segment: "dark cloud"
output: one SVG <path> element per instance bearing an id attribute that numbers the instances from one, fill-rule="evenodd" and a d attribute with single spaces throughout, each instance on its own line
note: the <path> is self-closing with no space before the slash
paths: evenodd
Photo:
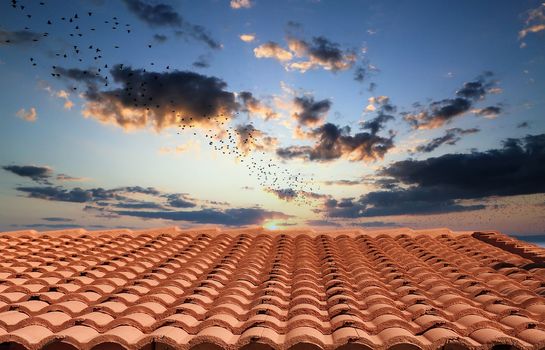
<path id="1" fill-rule="evenodd" d="M 0 28 L 0 46 L 5 45 L 20 44 L 24 44 L 34 42 L 39 40 L 43 36 L 38 33 L 26 30 L 16 31 L 8 31 Z"/>
<path id="2" fill-rule="evenodd" d="M 300 22 L 292 21 L 294 20 L 289 20 L 286 24 L 287 31 L 288 30 L 298 30 L 302 28 L 302 24 Z"/>
<path id="3" fill-rule="evenodd" d="M 354 71 L 354 80 L 358 81 L 359 82 L 364 82 L 366 78 L 367 74 L 367 71 L 365 67 L 361 66 L 357 66 Z"/>
<path id="4" fill-rule="evenodd" d="M 181 194 L 169 194 L 167 195 L 166 196 L 168 205 L 175 208 L 188 208 L 195 207 L 196 203 L 185 195 Z"/>
<path id="5" fill-rule="evenodd" d="M 486 72 L 474 81 L 464 83 L 463 87 L 456 92 L 456 96 L 464 98 L 474 100 L 480 100 L 485 98 L 491 88 L 495 87 L 495 82 L 488 79 L 493 76 L 493 72 Z"/>
<path id="6" fill-rule="evenodd" d="M 372 133 L 364 132 L 356 133 L 353 137 L 350 133 L 350 127 L 346 126 L 342 128 L 331 123 L 327 123 L 311 131 L 310 136 L 317 141 L 313 146 L 292 146 L 277 149 L 277 155 L 284 159 L 300 158 L 309 161 L 327 162 L 344 157 L 352 161 L 372 161 L 383 158 L 386 153 L 394 146 L 393 141 L 393 134 L 388 137 L 383 137 Z"/>
<path id="7" fill-rule="evenodd" d="M 383 129 L 386 123 L 391 120 L 392 120 L 396 119 L 391 115 L 381 113 L 374 118 L 361 124 L 362 129 L 366 129 L 370 130 L 371 134 L 376 134 Z"/>
<path id="8" fill-rule="evenodd" d="M 154 41 L 155 41 L 159 43 L 163 43 L 167 41 L 168 39 L 169 38 L 165 35 L 161 34 L 154 34 L 153 37 Z"/>
<path id="9" fill-rule="evenodd" d="M 20 186 L 15 189 L 31 198 L 36 198 L 53 201 L 80 203 L 84 203 L 83 211 L 93 214 L 96 217 L 109 219 L 124 216 L 138 217 L 144 219 L 161 219 L 192 222 L 206 224 L 217 224 L 233 226 L 248 225 L 259 225 L 268 219 L 288 219 L 293 216 L 280 212 L 262 209 L 257 207 L 247 208 L 231 208 L 223 209 L 219 207 L 230 207 L 230 203 L 217 201 L 203 200 L 199 201 L 183 193 L 170 193 L 160 191 L 152 187 L 130 186 L 119 187 L 112 189 L 97 188 L 85 189 L 79 188 L 69 189 L 58 186 L 24 187 Z M 42 220 L 60 223 L 69 222 L 73 220 L 57 217 L 50 217 Z M 202 207 L 198 210 L 179 210 L 197 207 L 198 204 Z M 205 207 L 211 204 L 215 207 Z M 142 199 L 143 195 L 147 199 Z"/>
<path id="10" fill-rule="evenodd" d="M 210 125 L 212 118 L 217 118 L 224 113 L 230 117 L 232 113 L 240 107 L 235 100 L 235 95 L 224 89 L 228 86 L 224 81 L 218 78 L 187 71 L 158 72 L 148 72 L 143 69 L 134 69 L 120 65 L 116 65 L 110 71 L 113 81 L 120 87 L 108 90 L 100 90 L 75 68 L 68 77 L 74 80 L 84 82 L 87 86 L 87 91 L 83 94 L 87 101 L 83 112 L 85 116 L 90 116 L 104 123 L 109 123 L 120 126 L 126 129 L 136 129 L 151 126 L 157 130 L 177 125 L 181 116 L 187 117 L 183 124 L 197 125 L 201 124 Z"/>
<path id="11" fill-rule="evenodd" d="M 52 222 L 73 222 L 74 220 L 69 218 L 57 217 L 44 217 L 46 218 L 41 218 L 41 220 Z"/>
<path id="12" fill-rule="evenodd" d="M 49 183 L 48 179 L 52 176 L 52 169 L 46 166 L 22 165 L 8 165 L 1 167 L 5 170 L 22 177 L 27 177 L 38 183 Z"/>
<path id="13" fill-rule="evenodd" d="M 349 69 L 353 66 L 356 60 L 356 54 L 349 50 L 342 50 L 339 44 L 332 41 L 322 36 L 312 37 L 310 42 L 292 37 L 288 39 L 288 45 L 290 49 L 298 57 L 302 57 L 304 60 L 289 63 L 287 67 L 303 72 L 316 67 L 320 67 L 334 72 Z"/>
<path id="14" fill-rule="evenodd" d="M 136 193 L 154 196 L 160 196 L 162 192 L 158 190 L 153 187 L 130 186 L 129 186 L 124 186 L 126 187 L 121 187 L 114 189 L 114 191 L 119 192 Z"/>
<path id="15" fill-rule="evenodd" d="M 306 96 L 294 97 L 293 102 L 298 111 L 292 114 L 292 116 L 300 125 L 305 126 L 314 126 L 321 123 L 325 118 L 332 105 L 331 101 L 327 99 L 316 101 L 313 96 L 304 95 Z"/>
<path id="16" fill-rule="evenodd" d="M 527 128 L 529 127 L 529 123 L 527 122 L 522 122 L 518 124 L 517 123 L 517 128 Z"/>
<path id="17" fill-rule="evenodd" d="M 130 209 L 164 209 L 164 207 L 160 204 L 155 202 L 145 201 L 128 201 L 126 202 L 122 202 L 113 204 L 113 206 L 117 208 Z"/>
<path id="18" fill-rule="evenodd" d="M 138 217 L 148 219 L 162 219 L 180 221 L 185 221 L 203 224 L 215 224 L 231 226 L 260 225 L 267 219 L 287 219 L 292 216 L 279 212 L 273 211 L 269 211 L 259 208 L 235 208 L 231 209 L 220 210 L 214 209 L 207 209 L 192 211 L 117 211 L 116 213 L 120 215 Z"/>
<path id="19" fill-rule="evenodd" d="M 98 85 L 107 83 L 107 79 L 103 76 L 97 71 L 93 70 L 85 70 L 77 68 L 71 68 L 67 69 L 63 67 L 56 66 L 54 69 L 54 74 L 63 79 L 76 81 L 82 83 L 86 85 L 91 89 L 96 90 Z"/>
<path id="20" fill-rule="evenodd" d="M 368 193 L 357 200 L 350 198 L 339 201 L 331 199 L 324 208 L 324 212 L 330 217 L 348 218 L 371 217 L 375 217 L 397 215 L 427 215 L 444 213 L 449 212 L 458 212 L 484 209 L 485 205 L 463 205 L 452 199 L 445 198 L 440 192 L 424 188 L 413 188 L 409 190 L 377 191 Z"/>
<path id="21" fill-rule="evenodd" d="M 151 4 L 138 0 L 123 0 L 131 12 L 135 14 L 141 20 L 152 26 L 173 26 L 177 27 L 182 25 L 183 19 L 170 5 L 162 3 L 155 4 Z"/>
<path id="22" fill-rule="evenodd" d="M 500 114 L 502 111 L 502 107 L 500 106 L 489 106 L 484 108 L 476 110 L 476 114 L 480 116 L 491 118 L 493 118 Z"/>
<path id="23" fill-rule="evenodd" d="M 250 92 L 246 91 L 241 91 L 243 92 L 238 93 L 238 97 L 242 102 L 242 111 L 246 112 L 252 115 L 256 115 L 260 116 L 266 120 L 278 118 L 278 114 L 270 107 L 258 99 Z"/>
<path id="24" fill-rule="evenodd" d="M 486 208 L 486 203 L 474 203 L 492 196 L 507 196 L 545 193 L 545 151 L 545 133 L 520 139 L 507 139 L 500 149 L 462 154 L 449 154 L 424 160 L 406 160 L 393 163 L 379 172 L 390 184 L 387 188 L 365 194 L 358 199 L 348 198 L 340 200 L 328 199 L 324 201 L 323 213 L 331 217 L 353 218 L 398 215 L 424 215 L 478 210 Z M 399 184 L 392 186 L 392 182 Z"/>
<path id="25" fill-rule="evenodd" d="M 368 222 L 355 222 L 349 223 L 345 226 L 357 226 L 365 228 L 369 228 L 369 227 L 373 228 L 392 227 L 399 227 L 401 226 L 395 223 L 380 221 L 370 221 Z"/>
<path id="26" fill-rule="evenodd" d="M 26 193 L 29 198 L 36 198 L 53 201 L 73 202 L 82 203 L 115 198 L 116 194 L 115 191 L 110 190 L 106 190 L 102 188 L 84 189 L 78 187 L 70 190 L 60 187 L 49 186 L 41 187 L 24 187 L 22 186 L 15 189 L 21 192 Z"/>
<path id="27" fill-rule="evenodd" d="M 433 101 L 427 106 L 422 106 L 418 103 L 414 105 L 420 110 L 409 113 L 405 113 L 404 119 L 415 129 L 431 129 L 440 127 L 451 122 L 456 118 L 459 117 L 472 110 L 475 103 L 485 99 L 488 94 L 492 93 L 497 81 L 491 80 L 492 72 L 486 72 L 473 81 L 464 83 L 463 87 L 456 92 L 456 97 Z M 477 109 L 475 113 L 481 116 L 490 117 L 492 114 L 497 115 L 501 110 L 501 106 L 491 106 L 483 109 Z"/>
<path id="28" fill-rule="evenodd" d="M 481 152 L 476 152 L 465 154 L 447 154 L 442 156 L 421 161 L 413 160 L 407 160 L 394 163 L 381 171 L 381 175 L 393 178 L 406 185 L 414 185 L 422 187 L 433 187 L 438 186 L 453 193 L 454 198 L 467 199 L 481 198 L 491 196 L 504 196 L 541 193 L 545 192 L 545 138 L 545 134 L 527 136 L 521 139 L 508 139 L 504 141 L 502 148 Z"/>
<path id="29" fill-rule="evenodd" d="M 179 37 L 190 37 L 198 41 L 205 43 L 209 48 L 214 49 L 221 49 L 222 47 L 221 43 L 214 39 L 211 35 L 203 26 L 186 23 L 181 30 L 178 30 L 174 33 Z"/>
<path id="30" fill-rule="evenodd" d="M 279 199 L 287 201 L 291 201 L 297 198 L 299 194 L 295 190 L 291 188 L 277 189 L 268 188 L 266 191 L 273 194 L 279 198 Z"/>
<path id="31" fill-rule="evenodd" d="M 196 68 L 206 68 L 210 67 L 209 57 L 208 56 L 200 55 L 195 62 L 192 63 L 192 66 Z"/>
<path id="32" fill-rule="evenodd" d="M 131 12 L 135 14 L 140 19 L 152 27 L 166 26 L 176 28 L 175 34 L 178 36 L 190 37 L 204 43 L 213 49 L 217 49 L 221 48 L 221 44 L 214 39 L 203 26 L 193 24 L 187 21 L 170 5 L 162 3 L 152 4 L 139 0 L 123 0 Z"/>
<path id="33" fill-rule="evenodd" d="M 396 118 L 391 114 L 397 112 L 397 107 L 390 102 L 390 98 L 386 96 L 370 97 L 369 100 L 369 104 L 366 109 L 366 111 L 373 111 L 377 114 L 375 117 L 367 121 L 360 123 L 362 129 L 370 131 L 373 135 L 384 129 L 385 125 L 388 121 L 394 120 Z"/>
<path id="34" fill-rule="evenodd" d="M 422 145 L 417 146 L 415 150 L 416 152 L 427 153 L 434 151 L 437 148 L 444 144 L 450 145 L 454 145 L 461 140 L 461 136 L 464 135 L 476 133 L 481 130 L 477 128 L 466 129 L 456 128 L 451 128 L 446 130 L 444 135 L 433 139 L 427 143 Z"/>

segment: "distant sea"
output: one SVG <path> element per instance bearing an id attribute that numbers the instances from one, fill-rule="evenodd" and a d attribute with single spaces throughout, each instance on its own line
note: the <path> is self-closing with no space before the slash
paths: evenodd
<path id="1" fill-rule="evenodd" d="M 536 234 L 534 235 L 511 235 L 511 236 L 524 241 L 538 245 L 545 248 L 545 234 Z"/>

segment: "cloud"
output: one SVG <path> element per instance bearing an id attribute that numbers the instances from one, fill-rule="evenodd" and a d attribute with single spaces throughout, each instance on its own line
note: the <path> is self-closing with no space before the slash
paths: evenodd
<path id="1" fill-rule="evenodd" d="M 395 119 L 395 117 L 388 113 L 393 113 L 397 111 L 397 107 L 391 104 L 389 97 L 386 96 L 370 97 L 369 99 L 369 103 L 365 110 L 368 112 L 376 112 L 376 117 L 364 122 L 360 123 L 362 129 L 366 130 L 370 130 L 371 134 L 376 134 L 384 129 L 386 123 L 390 121 Z"/>
<path id="2" fill-rule="evenodd" d="M 109 190 L 105 190 L 101 188 L 88 189 L 86 190 L 78 187 L 69 190 L 59 186 L 33 187 L 28 187 L 22 186 L 16 188 L 17 191 L 26 193 L 29 198 L 35 198 L 53 201 L 71 202 L 82 203 L 103 200 L 115 198 L 115 191 Z"/>
<path id="3" fill-rule="evenodd" d="M 282 200 L 288 201 L 292 201 L 298 197 L 298 193 L 294 189 L 288 188 L 280 189 L 266 188 L 265 191 L 273 194 L 277 197 Z"/>
<path id="4" fill-rule="evenodd" d="M 355 64 L 358 59 L 358 55 L 354 50 L 341 48 L 341 45 L 323 36 L 315 36 L 309 41 L 295 37 L 291 31 L 292 27 L 288 28 L 287 48 L 282 47 L 279 43 L 271 41 L 261 45 L 254 49 L 255 56 L 259 58 L 273 58 L 280 62 L 286 70 L 294 70 L 304 74 L 308 70 L 320 68 L 329 71 L 336 72 L 351 69 Z M 355 75 L 356 80 L 361 81 L 365 78 L 366 73 L 378 70 L 373 65 L 369 64 L 367 60 L 362 56 L 367 52 L 363 49 L 360 56 L 362 63 L 356 68 Z"/>
<path id="5" fill-rule="evenodd" d="M 8 31 L 0 28 L 0 46 L 4 45 L 23 44 L 39 41 L 42 35 L 38 33 L 26 30 L 16 31 Z"/>
<path id="6" fill-rule="evenodd" d="M 83 110 L 84 116 L 94 118 L 103 123 L 116 125 L 127 130 L 151 127 L 158 131 L 178 124 L 180 117 L 188 117 L 182 122 L 186 125 L 209 125 L 223 114 L 229 115 L 238 109 L 234 94 L 225 90 L 227 84 L 221 79 L 188 71 L 154 72 L 115 65 L 110 71 L 113 80 L 119 87 L 108 90 L 100 90 L 89 77 L 74 68 L 68 78 L 85 84 L 87 88 L 83 95 L 87 101 Z"/>
<path id="7" fill-rule="evenodd" d="M 393 141 L 393 134 L 388 137 L 384 137 L 368 132 L 360 132 L 352 136 L 350 127 L 346 126 L 342 128 L 329 122 L 317 128 L 312 130 L 310 134 L 312 138 L 316 140 L 314 146 L 292 146 L 277 149 L 277 154 L 280 158 L 287 159 L 297 158 L 309 161 L 326 162 L 338 159 L 342 157 L 354 161 L 374 161 L 378 159 L 382 159 L 387 152 L 394 146 Z"/>
<path id="8" fill-rule="evenodd" d="M 258 225 L 269 219 L 288 219 L 293 216 L 280 212 L 262 209 L 257 207 L 245 208 L 234 208 L 227 202 L 194 199 L 185 193 L 174 193 L 164 192 L 152 187 L 130 186 L 119 187 L 111 189 L 100 188 L 91 188 L 85 189 L 77 187 L 72 189 L 65 188 L 61 186 L 20 186 L 15 189 L 30 198 L 36 198 L 45 200 L 86 204 L 82 209 L 100 218 L 118 218 L 122 216 L 138 217 L 144 219 L 161 219 L 192 222 L 204 224 L 217 224 L 233 226 L 252 225 Z M 63 218 L 52 218 L 48 221 L 64 222 Z M 198 204 L 201 208 L 197 210 L 183 210 L 197 207 Z M 204 207 L 211 204 L 216 207 Z"/>
<path id="9" fill-rule="evenodd" d="M 273 110 L 270 106 L 268 106 L 253 96 L 251 92 L 244 91 L 237 94 L 237 97 L 242 100 L 242 104 L 243 106 L 242 110 L 249 113 L 253 115 L 258 115 L 262 117 L 262 118 L 266 120 L 275 119 L 279 117 L 278 113 Z"/>
<path id="10" fill-rule="evenodd" d="M 187 21 L 170 5 L 162 3 L 152 4 L 139 0 L 123 0 L 131 12 L 144 22 L 153 27 L 167 27 L 180 28 L 175 31 L 176 36 L 188 36 L 204 43 L 213 49 L 217 49 L 221 48 L 221 44 L 211 37 L 207 30 L 203 26 L 193 24 Z"/>
<path id="11" fill-rule="evenodd" d="M 161 34 L 154 34 L 153 37 L 154 40 L 159 43 L 163 43 L 167 41 L 168 39 L 169 38 L 165 35 Z"/>
<path id="12" fill-rule="evenodd" d="M 487 151 L 462 154 L 449 154 L 424 160 L 408 160 L 396 162 L 380 170 L 379 175 L 390 184 L 387 188 L 365 194 L 358 199 L 346 198 L 341 200 L 329 199 L 324 201 L 322 212 L 331 217 L 353 218 L 398 215 L 425 215 L 479 210 L 487 208 L 485 203 L 474 203 L 492 196 L 499 197 L 545 193 L 545 184 L 542 180 L 545 176 L 545 133 L 517 139 L 506 139 L 502 148 Z"/>
<path id="13" fill-rule="evenodd" d="M 296 120 L 299 125 L 306 126 L 314 126 L 318 125 L 322 123 L 331 107 L 332 103 L 329 99 L 327 99 L 316 101 L 313 96 L 305 95 L 298 97 L 299 96 L 294 97 L 293 102 L 296 111 L 292 114 L 292 118 Z"/>
<path id="14" fill-rule="evenodd" d="M 113 207 L 127 209 L 164 209 L 162 205 L 158 203 L 154 202 L 146 201 L 130 201 L 126 202 L 122 202 L 113 204 Z"/>
<path id="15" fill-rule="evenodd" d="M 354 71 L 354 80 L 358 81 L 359 82 L 363 82 L 366 80 L 367 74 L 367 70 L 365 67 L 361 66 L 357 66 L 355 70 Z"/>
<path id="16" fill-rule="evenodd" d="M 57 217 L 44 217 L 46 218 L 41 218 L 41 220 L 52 222 L 73 222 L 74 220 L 69 218 Z"/>
<path id="17" fill-rule="evenodd" d="M 33 107 L 32 107 L 27 111 L 26 109 L 22 108 L 16 112 L 17 117 L 24 120 L 28 122 L 35 122 L 37 119 L 37 113 L 35 108 Z"/>
<path id="18" fill-rule="evenodd" d="M 527 128 L 529 127 L 529 123 L 525 121 L 526 122 L 522 122 L 518 124 L 517 123 L 517 128 Z"/>
<path id="19" fill-rule="evenodd" d="M 377 191 L 371 192 L 362 196 L 357 200 L 351 198 L 338 201 L 333 199 L 328 201 L 324 211 L 329 217 L 348 218 L 373 217 L 404 215 L 427 215 L 456 212 L 471 211 L 485 209 L 485 205 L 463 205 L 452 199 L 437 196 L 441 194 L 429 189 L 421 188 L 415 188 L 410 190 Z"/>
<path id="20" fill-rule="evenodd" d="M 99 84 L 107 84 L 108 82 L 106 78 L 101 75 L 98 71 L 91 70 L 87 70 L 75 68 L 71 68 L 67 69 L 63 67 L 55 66 L 54 69 L 54 73 L 56 76 L 65 80 L 71 81 L 71 80 L 79 82 L 84 83 L 88 86 L 96 89 Z"/>
<path id="21" fill-rule="evenodd" d="M 478 109 L 474 111 L 477 115 L 482 116 L 489 119 L 493 119 L 497 117 L 502 111 L 502 107 L 500 106 L 490 106 L 480 109 Z"/>
<path id="22" fill-rule="evenodd" d="M 237 146 L 240 152 L 244 154 L 248 154 L 251 150 L 264 151 L 270 151 L 274 149 L 278 144 L 278 140 L 274 137 L 268 135 L 264 132 L 255 128 L 252 124 L 242 124 L 236 126 L 235 131 L 236 136 L 237 140 Z"/>
<path id="23" fill-rule="evenodd" d="M 484 100 L 488 94 L 495 93 L 496 89 L 495 85 L 496 81 L 491 80 L 492 72 L 485 72 L 475 80 L 470 82 L 466 82 L 456 93 L 456 97 L 431 102 L 428 106 L 423 107 L 420 111 L 405 114 L 404 118 L 414 129 L 434 129 L 450 123 L 456 118 L 460 117 L 471 110 L 476 102 Z M 475 110 L 475 113 L 482 116 L 489 117 L 493 114 L 501 112 L 500 107 L 489 107 L 479 110 Z"/>
<path id="24" fill-rule="evenodd" d="M 168 194 L 164 196 L 167 200 L 167 204 L 172 207 L 175 208 L 191 208 L 196 206 L 197 205 L 194 200 L 185 194 L 175 193 L 173 194 Z"/>
<path id="25" fill-rule="evenodd" d="M 210 67 L 210 59 L 209 57 L 204 55 L 200 55 L 195 62 L 192 63 L 192 66 L 196 68 L 206 68 Z"/>
<path id="26" fill-rule="evenodd" d="M 159 154 L 180 154 L 190 152 L 197 153 L 200 149 L 200 145 L 197 141 L 193 140 L 189 140 L 189 141 L 183 144 L 177 145 L 173 147 L 167 147 L 167 146 L 159 148 Z"/>
<path id="27" fill-rule="evenodd" d="M 294 52 L 297 57 L 303 58 L 301 61 L 291 62 L 286 66 L 289 69 L 297 70 L 303 73 L 310 69 L 321 68 L 335 72 L 350 69 L 355 63 L 357 56 L 354 52 L 348 50 L 344 51 L 340 49 L 340 45 L 322 36 L 313 37 L 311 42 L 295 38 L 288 38 L 288 47 Z"/>
<path id="28" fill-rule="evenodd" d="M 215 224 L 231 226 L 262 225 L 266 219 L 287 219 L 293 217 L 277 211 L 269 211 L 259 208 L 233 208 L 224 210 L 212 209 L 207 209 L 192 211 L 116 211 L 118 215 L 131 216 L 148 219 L 162 219 L 178 221 L 185 221 L 203 224 Z"/>
<path id="29" fill-rule="evenodd" d="M 248 42 L 247 43 L 253 42 L 256 38 L 255 34 L 242 34 L 238 37 L 244 42 Z"/>
<path id="30" fill-rule="evenodd" d="M 64 90 L 61 90 L 56 93 L 56 96 L 64 100 L 64 105 L 63 105 L 65 109 L 70 110 L 74 105 L 74 103 L 70 100 L 70 96 L 68 92 Z"/>
<path id="31" fill-rule="evenodd" d="M 211 36 L 211 35 L 203 26 L 199 25 L 195 25 L 186 23 L 182 29 L 175 31 L 176 36 L 181 37 L 187 36 L 192 38 L 198 41 L 205 43 L 209 48 L 217 50 L 222 49 L 223 45 Z"/>
<path id="32" fill-rule="evenodd" d="M 524 39 L 527 35 L 533 33 L 537 33 L 545 31 L 545 3 L 541 3 L 537 8 L 527 11 L 527 17 L 525 21 L 525 27 L 519 31 L 518 36 L 520 40 Z M 522 42 L 521 47 L 525 47 L 526 43 Z"/>
<path id="33" fill-rule="evenodd" d="M 234 9 L 251 8 L 253 6 L 253 2 L 250 0 L 231 0 L 230 2 L 230 6 L 233 10 Z"/>
<path id="34" fill-rule="evenodd" d="M 454 145 L 461 140 L 461 136 L 464 135 L 476 133 L 481 130 L 477 128 L 466 129 L 456 128 L 451 128 L 446 130 L 444 135 L 433 139 L 425 144 L 420 145 L 416 147 L 415 152 L 419 152 L 428 153 L 433 151 L 437 148 L 444 144 L 450 145 Z"/>
<path id="35" fill-rule="evenodd" d="M 430 158 L 424 161 L 408 160 L 397 162 L 382 170 L 381 174 L 392 178 L 406 185 L 415 185 L 428 187 L 439 186 L 448 188 L 457 198 L 466 199 L 481 198 L 491 196 L 505 196 L 540 193 L 545 192 L 545 184 L 542 180 L 545 176 L 545 134 L 535 135 L 530 135 L 520 139 L 508 139 L 503 142 L 503 148 L 481 152 L 476 152 L 465 154 L 448 154 L 435 158 Z"/>
<path id="36" fill-rule="evenodd" d="M 89 180 L 89 178 L 83 177 L 75 177 L 64 174 L 59 174 L 56 176 L 56 180 L 58 181 L 69 182 L 84 182 Z"/>
<path id="37" fill-rule="evenodd" d="M 80 182 L 90 180 L 87 178 L 82 178 L 74 177 L 64 174 L 58 174 L 54 177 L 52 168 L 48 166 L 22 165 L 11 165 L 9 166 L 2 166 L 3 169 L 17 175 L 30 178 L 34 181 L 39 183 L 51 185 L 50 179 L 54 179 L 58 181 L 69 181 Z"/>
<path id="38" fill-rule="evenodd" d="M 181 26 L 183 22 L 182 18 L 169 4 L 159 3 L 154 5 L 138 0 L 123 0 L 131 12 L 137 16 L 140 19 L 150 25 L 155 26 Z"/>
<path id="39" fill-rule="evenodd" d="M 335 180 L 323 181 L 323 184 L 327 186 L 352 186 L 361 185 L 361 180 L 353 180 L 341 179 L 339 180 Z"/>
<path id="40" fill-rule="evenodd" d="M 372 119 L 361 124 L 362 129 L 368 129 L 373 134 L 375 134 L 383 129 L 385 126 L 384 124 L 391 120 L 392 120 L 396 119 L 391 115 L 383 114 L 379 114 L 379 115 Z"/>
<path id="41" fill-rule="evenodd" d="M 9 165 L 1 167 L 5 170 L 22 177 L 27 177 L 38 183 L 48 183 L 48 179 L 52 176 L 52 169 L 47 166 L 23 165 Z"/>
<path id="42" fill-rule="evenodd" d="M 390 227 L 399 227 L 401 226 L 395 223 L 380 221 L 369 221 L 367 222 L 355 222 L 349 223 L 345 226 L 359 226 L 365 228 L 369 228 L 369 227 L 373 228 Z"/>
<path id="43" fill-rule="evenodd" d="M 288 61 L 292 59 L 293 57 L 292 53 L 284 49 L 279 45 L 275 42 L 269 41 L 253 49 L 255 57 L 260 58 L 273 58 L 281 62 Z"/>

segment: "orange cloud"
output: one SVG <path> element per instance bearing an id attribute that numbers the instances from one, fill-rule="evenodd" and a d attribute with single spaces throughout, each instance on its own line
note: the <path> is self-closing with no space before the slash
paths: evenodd
<path id="1" fill-rule="evenodd" d="M 238 37 L 243 41 L 249 43 L 254 41 L 256 37 L 255 34 L 242 34 Z"/>
<path id="2" fill-rule="evenodd" d="M 22 108 L 16 112 L 16 115 L 20 118 L 28 122 L 35 122 L 37 119 L 37 113 L 35 108 L 33 107 L 32 107 L 27 111 L 26 109 Z"/>
<path id="3" fill-rule="evenodd" d="M 257 58 L 273 58 L 277 60 L 282 62 L 291 60 L 293 57 L 292 53 L 284 49 L 277 44 L 273 42 L 268 42 L 259 46 L 254 49 L 254 53 Z"/>

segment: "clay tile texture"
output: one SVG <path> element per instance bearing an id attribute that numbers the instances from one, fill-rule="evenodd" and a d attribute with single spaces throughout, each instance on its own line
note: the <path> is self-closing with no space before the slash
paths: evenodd
<path id="1" fill-rule="evenodd" d="M 454 232 L 447 229 L 425 230 L 398 229 L 375 231 L 352 230 L 316 231 L 309 229 L 270 231 L 259 228 L 221 230 L 214 228 L 183 230 L 175 227 L 140 231 L 98 231 L 72 230 L 43 232 L 25 231 L 0 233 L 0 350 L 140 349 L 144 350 L 189 349 L 201 350 L 238 349 L 345 350 L 400 349 L 545 349 L 545 250 L 497 232 Z"/>

